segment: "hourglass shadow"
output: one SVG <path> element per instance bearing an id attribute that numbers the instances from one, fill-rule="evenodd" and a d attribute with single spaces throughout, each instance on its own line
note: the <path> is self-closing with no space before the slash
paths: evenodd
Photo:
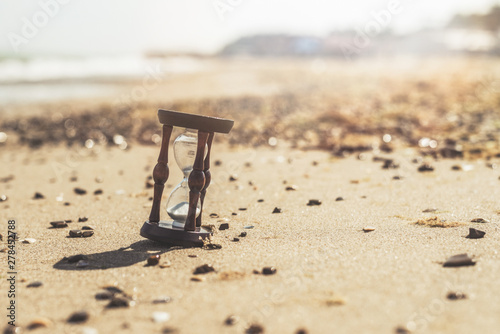
<path id="1" fill-rule="evenodd" d="M 85 254 L 85 260 L 89 265 L 86 267 L 77 267 L 75 263 L 69 263 L 66 257 L 62 259 L 53 265 L 53 268 L 61 270 L 102 270 L 130 266 L 140 262 L 145 262 L 147 258 L 153 255 L 159 255 L 186 247 L 172 246 L 168 246 L 152 240 L 142 240 L 137 242 L 136 242 L 127 247 L 120 248 L 116 250 L 90 254 Z"/>

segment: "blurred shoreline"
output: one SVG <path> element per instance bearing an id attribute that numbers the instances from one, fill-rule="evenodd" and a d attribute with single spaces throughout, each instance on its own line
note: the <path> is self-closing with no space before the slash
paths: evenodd
<path id="1" fill-rule="evenodd" d="M 86 146 L 113 145 L 114 136 L 123 136 L 128 143 L 151 145 L 157 144 L 160 128 L 156 116 L 156 109 L 164 108 L 235 119 L 235 131 L 222 139 L 233 145 L 253 146 L 268 145 L 277 141 L 295 148 L 328 150 L 338 156 L 383 149 L 389 150 L 408 147 L 419 148 L 434 156 L 466 158 L 499 156 L 500 152 L 500 114 L 498 110 L 500 99 L 500 59 L 488 57 L 434 57 L 430 58 L 408 57 L 377 58 L 354 61 L 342 61 L 326 58 L 214 58 L 182 60 L 188 66 L 183 70 L 169 71 L 170 63 L 161 59 L 143 70 L 143 77 L 122 79 L 112 78 L 57 80 L 40 84 L 47 90 L 53 90 L 52 100 L 34 101 L 27 99 L 2 106 L 0 130 L 6 137 L 2 146 L 15 147 L 19 145 L 37 148 L 47 144 L 61 144 Z M 99 94 L 71 97 L 64 92 L 72 89 L 81 94 L 80 85 L 86 85 Z"/>

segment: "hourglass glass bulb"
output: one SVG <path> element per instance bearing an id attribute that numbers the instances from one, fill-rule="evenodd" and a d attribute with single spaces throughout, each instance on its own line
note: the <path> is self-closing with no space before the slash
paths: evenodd
<path id="1" fill-rule="evenodd" d="M 197 143 L 197 134 L 194 130 L 186 129 L 174 142 L 173 147 L 175 159 L 180 169 L 181 169 L 185 176 L 188 176 L 192 169 L 196 155 Z"/>
<path id="2" fill-rule="evenodd" d="M 189 209 L 189 195 L 188 178 L 193 168 L 194 161 L 196 156 L 197 144 L 197 131 L 190 129 L 186 129 L 184 133 L 177 137 L 173 146 L 175 159 L 180 169 L 182 170 L 184 177 L 180 184 L 173 190 L 167 202 L 167 212 L 174 221 L 172 226 L 183 228 L 186 221 Z M 198 216 L 201 211 L 201 206 L 198 200 L 196 211 L 196 216 Z"/>

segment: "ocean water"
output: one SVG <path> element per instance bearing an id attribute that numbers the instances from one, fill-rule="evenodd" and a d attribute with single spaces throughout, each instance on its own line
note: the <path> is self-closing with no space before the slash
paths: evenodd
<path id="1" fill-rule="evenodd" d="M 77 98 L 86 98 L 106 96 L 117 94 L 121 81 L 139 80 L 148 76 L 162 77 L 172 73 L 185 73 L 201 71 L 206 66 L 198 59 L 187 57 L 152 58 L 140 56 L 121 56 L 119 57 L 37 57 L 25 59 L 8 58 L 0 59 L 0 104 L 17 104 L 39 102 L 47 102 Z"/>

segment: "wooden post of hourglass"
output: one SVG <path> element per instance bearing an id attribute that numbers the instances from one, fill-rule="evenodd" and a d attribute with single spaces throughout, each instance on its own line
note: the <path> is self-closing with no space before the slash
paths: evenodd
<path id="1" fill-rule="evenodd" d="M 184 229 L 186 231 L 196 231 L 196 212 L 198 201 L 200 197 L 200 191 L 204 188 L 205 184 L 204 164 L 205 148 L 209 134 L 208 132 L 198 131 L 198 138 L 197 151 L 193 167 L 188 179 L 188 184 L 190 189 L 189 196 L 189 207 Z"/>
<path id="2" fill-rule="evenodd" d="M 201 227 L 201 223 L 203 211 L 204 201 L 207 189 L 209 186 L 211 182 L 211 174 L 209 169 L 210 167 L 210 156 L 212 144 L 214 138 L 214 134 L 212 131 L 209 135 L 207 143 L 207 154 L 205 158 L 204 165 L 205 184 L 200 194 L 200 202 L 201 208 L 200 213 L 197 218 L 196 221 L 196 227 Z"/>
<path id="3" fill-rule="evenodd" d="M 168 179 L 169 174 L 168 161 L 168 150 L 169 142 L 171 134 L 173 127 L 168 125 L 163 125 L 163 130 L 161 148 L 157 164 L 156 165 L 153 170 L 154 190 L 153 204 L 149 218 L 149 223 L 158 223 L 160 220 L 160 210 L 161 200 L 165 184 Z"/>

